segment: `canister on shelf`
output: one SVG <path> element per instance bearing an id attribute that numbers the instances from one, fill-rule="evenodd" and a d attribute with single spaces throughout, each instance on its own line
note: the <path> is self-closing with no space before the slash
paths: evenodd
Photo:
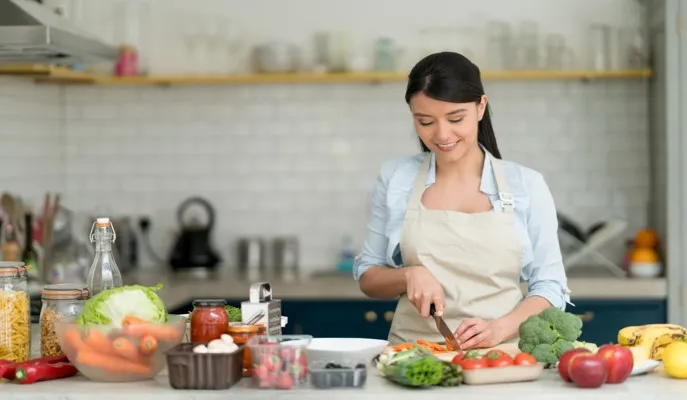
<path id="1" fill-rule="evenodd" d="M 58 356 L 63 353 L 59 343 L 56 331 L 56 323 L 61 322 L 66 322 L 75 320 L 83 310 L 85 303 L 89 296 L 89 293 L 85 285 L 71 284 L 63 284 L 47 285 L 42 292 L 42 306 L 40 316 L 41 342 L 41 356 L 46 357 Z"/>
<path id="2" fill-rule="evenodd" d="M 261 311 L 264 315 L 260 320 L 253 322 L 257 325 L 264 324 L 266 327 L 266 335 L 280 336 L 282 331 L 281 314 L 281 300 L 272 298 L 272 292 L 271 285 L 266 282 L 259 282 L 251 285 L 249 293 L 249 301 L 245 301 L 241 303 L 242 322 L 246 323 Z"/>

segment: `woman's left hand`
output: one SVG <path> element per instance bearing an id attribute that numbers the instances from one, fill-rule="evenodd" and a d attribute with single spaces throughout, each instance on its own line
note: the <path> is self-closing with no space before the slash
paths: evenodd
<path id="1" fill-rule="evenodd" d="M 489 322 L 478 318 L 464 319 L 458 328 L 455 332 L 454 335 L 464 350 L 475 348 L 486 348 L 493 347 L 499 344 L 503 341 L 500 334 L 499 329 L 495 325 L 494 321 Z"/>

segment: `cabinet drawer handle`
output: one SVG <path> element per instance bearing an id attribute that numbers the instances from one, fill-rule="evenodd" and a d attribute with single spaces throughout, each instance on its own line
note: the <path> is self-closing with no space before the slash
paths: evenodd
<path id="1" fill-rule="evenodd" d="M 392 322 L 394 316 L 394 312 L 392 311 L 388 311 L 384 313 L 384 318 L 386 321 L 387 322 Z"/>
<path id="2" fill-rule="evenodd" d="M 584 322 L 589 322 L 593 320 L 595 316 L 594 312 L 589 311 L 582 314 L 575 314 Z"/>
<path id="3" fill-rule="evenodd" d="M 371 322 L 375 322 L 378 318 L 378 314 L 373 311 L 369 311 L 365 313 L 365 317 L 366 321 Z"/>

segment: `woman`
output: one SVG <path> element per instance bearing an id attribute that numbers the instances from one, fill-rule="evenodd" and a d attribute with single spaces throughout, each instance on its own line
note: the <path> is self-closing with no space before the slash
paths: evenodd
<path id="1" fill-rule="evenodd" d="M 569 300 L 566 277 L 558 241 L 556 209 L 550 192 L 541 174 L 512 162 L 502 161 L 491 123 L 487 97 L 484 92 L 478 67 L 460 54 L 444 52 L 431 55 L 420 61 L 409 74 L 405 98 L 412 114 L 423 153 L 389 162 L 382 167 L 376 184 L 372 217 L 363 249 L 355 264 L 354 275 L 365 295 L 375 298 L 392 298 L 400 296 L 389 335 L 390 343 L 413 342 L 419 339 L 444 341 L 429 314 L 430 305 L 435 304 L 437 315 L 442 315 L 449 326 L 456 327 L 455 336 L 465 349 L 491 347 L 504 342 L 517 340 L 519 325 L 530 316 L 552 306 L 564 309 Z M 524 299 L 519 285 L 521 280 L 528 282 L 528 294 Z"/>

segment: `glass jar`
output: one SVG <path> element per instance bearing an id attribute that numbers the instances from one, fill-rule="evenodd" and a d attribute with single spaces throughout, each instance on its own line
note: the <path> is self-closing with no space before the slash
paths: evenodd
<path id="1" fill-rule="evenodd" d="M 89 292 L 85 286 L 73 284 L 57 284 L 46 286 L 42 292 L 42 306 L 40 314 L 41 346 L 41 356 L 46 357 L 51 357 L 63 354 L 56 332 L 56 323 L 61 322 L 69 322 L 75 320 L 83 310 L 85 302 L 89 296 Z"/>
<path id="2" fill-rule="evenodd" d="M 23 262 L 0 262 L 0 310 L 4 311 L 0 313 L 0 359 L 15 362 L 22 362 L 28 360 L 30 355 L 30 300 L 27 281 L 27 271 Z"/>
<path id="3" fill-rule="evenodd" d="M 191 343 L 207 343 L 215 339 L 219 339 L 227 330 L 229 322 L 229 318 L 225 308 L 226 300 L 208 299 L 203 300 L 195 300 L 193 303 L 193 310 L 191 314 Z"/>
<path id="4" fill-rule="evenodd" d="M 233 339 L 235 344 L 239 346 L 245 346 L 244 352 L 244 356 L 243 377 L 250 377 L 252 374 L 252 361 L 250 348 L 246 345 L 251 338 L 259 334 L 261 326 L 259 325 L 251 325 L 235 322 L 237 323 L 230 323 L 227 332 Z"/>

